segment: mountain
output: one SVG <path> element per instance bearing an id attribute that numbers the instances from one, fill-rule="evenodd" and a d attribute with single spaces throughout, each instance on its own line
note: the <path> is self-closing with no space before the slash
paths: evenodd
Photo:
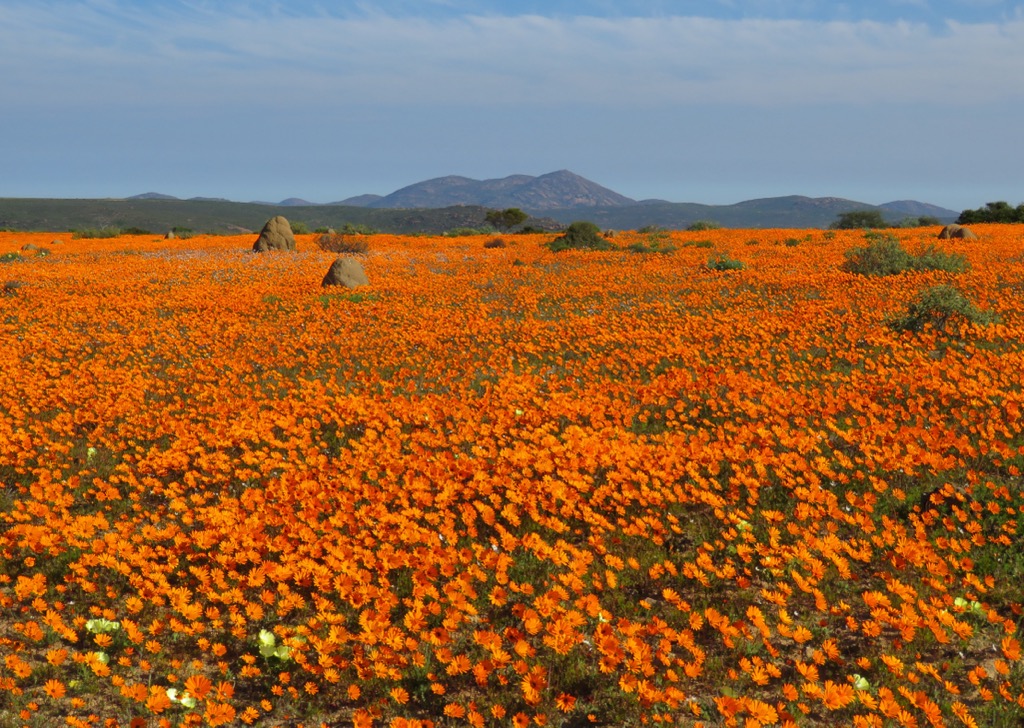
<path id="1" fill-rule="evenodd" d="M 948 218 L 955 219 L 961 213 L 934 205 L 911 200 L 901 200 L 882 204 L 878 207 L 896 216 L 903 217 L 917 217 L 930 216 L 942 220 Z"/>
<path id="2" fill-rule="evenodd" d="M 336 205 L 362 207 L 371 207 L 373 203 L 383 198 L 381 195 L 373 194 L 364 194 L 357 196 L 348 198 L 338 202 L 329 203 L 327 204 Z"/>
<path id="3" fill-rule="evenodd" d="M 712 221 L 729 228 L 826 228 L 842 213 L 858 210 L 879 210 L 885 219 L 894 223 L 905 217 L 929 214 L 944 222 L 953 222 L 960 213 L 924 203 L 887 203 L 888 206 L 876 206 L 856 201 L 833 197 L 814 198 L 794 195 L 789 196 L 749 200 L 729 205 L 706 205 L 694 203 L 674 203 L 652 200 L 625 206 L 601 206 L 584 210 L 577 208 L 548 209 L 544 214 L 565 224 L 585 218 L 603 228 L 620 229 L 634 229 L 651 225 L 672 229 L 684 229 L 698 220 Z M 926 209 L 929 213 L 908 212 L 913 209 Z"/>
<path id="4" fill-rule="evenodd" d="M 316 204 L 299 198 L 291 197 L 293 198 L 288 198 L 278 203 L 281 206 L 295 207 L 298 206 L 312 206 Z"/>
<path id="5" fill-rule="evenodd" d="M 458 176 L 439 177 L 407 186 L 368 204 L 371 208 L 428 208 L 461 205 L 479 205 L 494 209 L 516 207 L 535 212 L 545 212 L 551 209 L 627 205 L 636 204 L 633 200 L 566 170 L 562 170 L 535 177 L 527 175 L 514 175 L 499 179 L 479 180 Z"/>
<path id="6" fill-rule="evenodd" d="M 128 200 L 176 200 L 180 198 L 173 196 L 155 192 L 148 192 L 145 193 L 126 198 Z"/>

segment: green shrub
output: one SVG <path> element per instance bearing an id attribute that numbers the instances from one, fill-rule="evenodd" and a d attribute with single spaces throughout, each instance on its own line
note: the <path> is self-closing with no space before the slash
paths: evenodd
<path id="1" fill-rule="evenodd" d="M 107 227 L 102 228 L 87 228 L 73 231 L 73 239 L 101 239 L 118 237 L 121 233 L 120 228 Z"/>
<path id="2" fill-rule="evenodd" d="M 499 237 L 496 237 L 489 240 L 484 243 L 483 247 L 487 249 L 502 248 L 507 246 L 507 241 Z"/>
<path id="3" fill-rule="evenodd" d="M 957 253 L 949 253 L 931 245 L 914 255 L 914 269 L 923 271 L 934 270 L 956 273 L 966 272 L 970 267 L 964 255 Z"/>
<path id="4" fill-rule="evenodd" d="M 856 210 L 839 214 L 837 218 L 829 227 L 832 229 L 884 228 L 888 226 L 883 217 L 881 212 L 876 210 Z"/>
<path id="5" fill-rule="evenodd" d="M 943 251 L 931 245 L 915 255 L 906 250 L 898 239 L 890 234 L 868 233 L 865 237 L 868 242 L 866 246 L 853 248 L 845 252 L 845 260 L 841 267 L 845 271 L 861 275 L 874 276 L 894 275 L 909 271 L 931 271 L 935 270 L 956 273 L 964 272 L 970 268 L 964 255 Z"/>
<path id="6" fill-rule="evenodd" d="M 457 227 L 445 231 L 443 235 L 447 237 L 463 237 L 480 235 L 485 234 L 491 234 L 495 232 L 493 228 L 487 227 L 483 228 L 463 227 Z"/>
<path id="7" fill-rule="evenodd" d="M 717 257 L 709 259 L 707 263 L 707 267 L 712 270 L 720 271 L 741 270 L 746 268 L 746 264 L 739 260 L 731 258 L 724 254 L 719 254 Z"/>
<path id="8" fill-rule="evenodd" d="M 932 216 L 925 215 L 915 217 L 911 216 L 903 219 L 898 223 L 898 226 L 904 228 L 910 228 L 934 226 L 941 225 L 941 221 L 937 218 Z"/>
<path id="9" fill-rule="evenodd" d="M 23 259 L 20 253 L 16 252 L 7 252 L 9 253 L 0 254 L 0 263 L 9 263 L 21 261 Z"/>
<path id="10" fill-rule="evenodd" d="M 705 231 L 721 229 L 722 225 L 714 221 L 708 220 L 697 220 L 686 228 L 687 231 Z"/>
<path id="11" fill-rule="evenodd" d="M 665 244 L 660 242 L 644 242 L 638 241 L 628 245 L 628 251 L 643 254 L 650 253 L 669 254 L 675 251 L 675 247 L 669 244 Z"/>
<path id="12" fill-rule="evenodd" d="M 121 235 L 152 235 L 154 232 L 135 226 L 129 227 L 121 230 Z"/>
<path id="13" fill-rule="evenodd" d="M 371 235 L 378 234 L 380 231 L 365 224 L 359 224 L 345 223 L 337 232 L 341 234 L 346 234 L 351 235 L 355 234 L 362 235 Z"/>
<path id="14" fill-rule="evenodd" d="M 945 333 L 948 325 L 952 322 L 967 322 L 982 325 L 994 322 L 996 318 L 992 313 L 979 310 L 953 286 L 942 284 L 925 289 L 909 304 L 905 314 L 901 316 L 890 318 L 887 322 L 890 327 L 897 331 L 919 332 L 929 327 L 940 333 Z"/>
<path id="15" fill-rule="evenodd" d="M 696 241 L 688 241 L 683 243 L 683 247 L 704 248 L 713 248 L 713 241 L 709 240 L 698 240 Z"/>
<path id="16" fill-rule="evenodd" d="M 486 222 L 502 230 L 509 230 L 524 223 L 530 216 L 518 208 L 508 208 L 503 210 L 492 210 L 487 212 L 485 216 Z"/>
<path id="17" fill-rule="evenodd" d="M 584 221 L 578 221 L 570 224 L 563 234 L 550 242 L 549 249 L 553 252 L 560 252 L 566 250 L 608 250 L 615 249 L 615 245 L 602 236 L 599 227 L 592 222 Z"/>
<path id="18" fill-rule="evenodd" d="M 861 275 L 874 276 L 894 275 L 912 269 L 911 261 L 912 257 L 895 236 L 889 235 L 882 236 L 868 234 L 867 238 L 868 242 L 867 246 L 851 248 L 844 253 L 845 260 L 841 267 L 845 271 Z"/>
<path id="19" fill-rule="evenodd" d="M 291 221 L 290 225 L 293 235 L 302 235 L 309 234 L 309 229 L 307 224 L 303 222 L 299 221 Z"/>

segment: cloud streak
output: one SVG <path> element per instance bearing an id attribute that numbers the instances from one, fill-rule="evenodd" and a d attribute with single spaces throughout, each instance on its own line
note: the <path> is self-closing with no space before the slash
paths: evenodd
<path id="1" fill-rule="evenodd" d="M 375 12 L 349 17 L 255 13 L 237 5 L 148 8 L 106 1 L 61 7 L 20 3 L 0 8 L 0 61 L 14 105 L 105 104 L 253 104 L 272 98 L 295 104 L 336 99 L 371 105 L 463 104 L 483 106 L 532 103 L 563 105 L 664 107 L 679 104 L 735 104 L 766 106 L 836 103 L 878 104 L 958 101 L 976 103 L 1024 97 L 1018 71 L 1024 67 L 1024 18 L 985 24 L 947 23 L 943 28 L 900 22 L 644 17 L 621 18 L 470 15 L 444 18 L 400 17 Z"/>

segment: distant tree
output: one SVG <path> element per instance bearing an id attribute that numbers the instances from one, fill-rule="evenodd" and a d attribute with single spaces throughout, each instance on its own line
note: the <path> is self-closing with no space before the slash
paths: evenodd
<path id="1" fill-rule="evenodd" d="M 906 228 L 936 226 L 941 224 L 941 222 L 938 218 L 931 216 L 925 215 L 916 217 L 911 216 L 905 218 L 898 223 L 898 227 Z"/>
<path id="2" fill-rule="evenodd" d="M 830 226 L 831 229 L 843 229 L 884 228 L 888 226 L 883 217 L 881 212 L 876 210 L 856 210 L 851 212 L 840 213 L 837 218 Z"/>
<path id="3" fill-rule="evenodd" d="M 968 209 L 961 213 L 956 222 L 961 225 L 979 223 L 1024 223 L 1024 203 L 1014 208 L 1005 201 L 986 202 L 985 207 L 974 210 Z"/>
<path id="4" fill-rule="evenodd" d="M 503 210 L 493 210 L 488 212 L 485 217 L 486 222 L 502 230 L 509 230 L 525 222 L 529 218 L 528 214 L 518 208 L 508 208 Z"/>

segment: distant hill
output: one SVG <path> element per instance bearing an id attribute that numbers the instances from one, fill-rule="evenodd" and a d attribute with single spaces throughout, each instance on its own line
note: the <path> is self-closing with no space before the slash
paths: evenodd
<path id="1" fill-rule="evenodd" d="M 155 192 L 148 192 L 127 198 L 125 199 L 132 200 L 177 200 L 180 199 L 174 196 Z"/>
<path id="2" fill-rule="evenodd" d="M 458 205 L 479 205 L 494 209 L 516 207 L 533 212 L 545 212 L 552 209 L 625 205 L 636 204 L 633 200 L 566 170 L 538 176 L 514 175 L 499 179 L 478 180 L 459 176 L 440 177 L 413 184 L 368 203 L 367 207 L 382 208 L 424 208 Z"/>
<path id="3" fill-rule="evenodd" d="M 373 207 L 372 203 L 382 199 L 382 195 L 372 194 L 364 194 L 357 196 L 348 198 L 338 202 L 330 203 L 328 204 L 362 207 Z"/>
<path id="4" fill-rule="evenodd" d="M 895 201 L 876 206 L 843 198 L 792 196 L 753 199 L 729 205 L 710 205 L 649 199 L 638 202 L 564 169 L 539 176 L 513 175 L 499 179 L 479 180 L 458 176 L 439 177 L 404 187 L 386 196 L 368 194 L 351 197 L 338 203 L 316 204 L 296 197 L 276 203 L 260 202 L 248 203 L 232 202 L 218 198 L 193 198 L 187 201 L 152 191 L 121 200 L 60 200 L 0 199 L 0 227 L 30 230 L 62 230 L 109 226 L 142 228 L 162 232 L 176 225 L 209 232 L 227 232 L 241 228 L 258 230 L 270 216 L 281 214 L 310 228 L 364 225 L 390 233 L 441 232 L 457 227 L 484 227 L 487 210 L 518 207 L 532 215 L 526 224 L 543 229 L 553 229 L 577 220 L 588 220 L 606 229 L 634 229 L 651 226 L 682 230 L 702 219 L 733 228 L 826 228 L 842 213 L 858 210 L 876 210 L 894 225 L 906 217 L 932 216 L 945 223 L 956 221 L 960 212 L 913 200 Z"/>
<path id="5" fill-rule="evenodd" d="M 63 231 L 110 228 L 138 228 L 160 235 L 175 227 L 191 229 L 198 232 L 237 234 L 242 230 L 258 230 L 273 216 L 283 214 L 292 222 L 303 222 L 311 231 L 322 227 L 339 229 L 348 224 L 398 234 L 428 233 L 437 234 L 457 228 L 480 228 L 486 225 L 487 207 L 463 205 L 437 209 L 380 209 L 334 205 L 289 206 L 208 200 L 202 201 L 171 199 L 68 199 L 0 198 L 0 229 L 47 231 Z M 561 224 L 548 218 L 531 218 L 527 224 L 543 229 L 558 230 Z"/>
<path id="6" fill-rule="evenodd" d="M 909 212 L 918 208 L 908 203 L 888 203 L 891 207 L 871 205 L 846 199 L 831 197 L 812 198 L 803 196 L 786 196 L 750 200 L 730 205 L 706 205 L 694 203 L 675 203 L 651 200 L 628 206 L 602 206 L 589 209 L 569 208 L 545 210 L 545 214 L 566 224 L 584 218 L 604 228 L 631 229 L 652 225 L 672 229 L 683 229 L 698 221 L 712 221 L 729 228 L 826 228 L 842 213 L 857 210 L 879 210 L 886 220 L 895 223 L 907 216 L 933 215 L 943 222 L 951 222 L 959 216 L 958 212 L 922 203 L 912 203 L 929 212 Z"/>
<path id="7" fill-rule="evenodd" d="M 904 217 L 917 217 L 932 216 L 945 222 L 947 218 L 955 219 L 960 213 L 934 205 L 911 200 L 902 200 L 885 203 L 877 206 L 891 214 L 886 216 L 888 220 L 891 216 Z"/>

